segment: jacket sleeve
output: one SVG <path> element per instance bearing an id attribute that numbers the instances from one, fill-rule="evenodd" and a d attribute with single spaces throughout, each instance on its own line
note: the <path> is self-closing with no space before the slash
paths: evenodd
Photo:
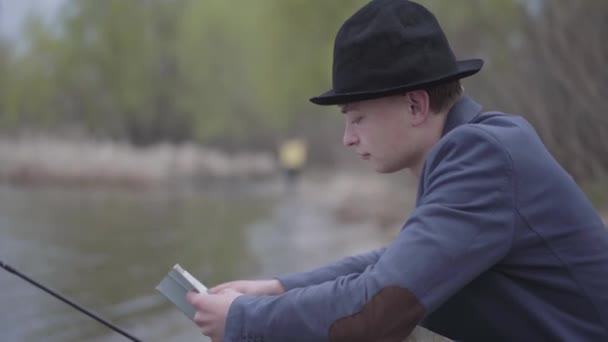
<path id="1" fill-rule="evenodd" d="M 363 272 L 368 265 L 375 264 L 386 248 L 380 248 L 367 253 L 344 258 L 335 263 L 306 272 L 293 273 L 280 276 L 275 278 L 282 284 L 284 289 L 287 291 L 297 288 L 320 284 L 324 282 L 334 280 L 340 276 Z"/>
<path id="2" fill-rule="evenodd" d="M 264 341 L 269 342 L 292 341 L 401 341 L 409 335 L 418 322 L 480 274 L 501 260 L 510 250 L 514 231 L 513 178 L 510 156 L 494 137 L 476 126 L 464 126 L 453 131 L 436 146 L 427 159 L 420 184 L 422 192 L 416 208 L 393 243 L 388 246 L 377 262 L 368 266 L 363 272 L 344 275 L 317 285 L 294 289 L 280 296 L 259 297 L 239 296 L 230 307 L 226 324 L 225 341 Z"/>

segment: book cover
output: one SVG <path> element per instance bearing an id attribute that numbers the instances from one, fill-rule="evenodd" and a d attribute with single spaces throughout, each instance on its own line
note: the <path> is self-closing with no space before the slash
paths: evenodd
<path id="1" fill-rule="evenodd" d="M 207 288 L 178 264 L 176 264 L 161 281 L 155 289 L 158 291 L 170 301 L 181 311 L 192 320 L 194 319 L 195 311 L 194 307 L 186 300 L 186 295 L 189 290 L 193 290 L 202 293 L 207 293 Z"/>

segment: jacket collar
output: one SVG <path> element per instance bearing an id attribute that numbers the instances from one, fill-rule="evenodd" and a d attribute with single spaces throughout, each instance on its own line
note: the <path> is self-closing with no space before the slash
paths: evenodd
<path id="1" fill-rule="evenodd" d="M 459 126 L 470 122 L 474 120 L 482 111 L 482 106 L 474 101 L 470 98 L 464 95 L 459 101 L 455 103 L 448 113 L 443 132 L 442 137 L 447 134 L 455 128 Z"/>

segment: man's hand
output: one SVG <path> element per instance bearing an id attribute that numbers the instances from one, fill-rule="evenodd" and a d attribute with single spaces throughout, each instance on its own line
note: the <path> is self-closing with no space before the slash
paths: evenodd
<path id="1" fill-rule="evenodd" d="M 188 302 L 194 306 L 196 313 L 194 317 L 194 321 L 201 329 L 203 334 L 211 338 L 212 342 L 219 342 L 223 341 L 226 319 L 230 306 L 236 298 L 243 294 L 230 289 L 226 289 L 216 294 L 200 294 L 190 290 L 187 295 Z"/>
<path id="2" fill-rule="evenodd" d="M 214 287 L 209 290 L 209 293 L 219 293 L 224 290 L 230 289 L 243 294 L 258 296 L 269 295 L 279 295 L 284 293 L 285 291 L 283 287 L 279 281 L 275 279 L 271 279 L 269 280 L 245 280 L 233 281 L 221 284 Z"/>

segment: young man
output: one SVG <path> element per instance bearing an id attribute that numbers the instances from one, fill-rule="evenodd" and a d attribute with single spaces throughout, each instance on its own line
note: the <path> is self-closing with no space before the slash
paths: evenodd
<path id="1" fill-rule="evenodd" d="M 453 340 L 476 341 L 608 341 L 608 233 L 597 213 L 571 177 L 552 158 L 533 129 L 523 118 L 496 112 L 483 112 L 478 104 L 461 94 L 459 79 L 476 73 L 483 66 L 480 60 L 457 61 L 435 17 L 421 5 L 405 0 L 373 0 L 348 19 L 337 34 L 334 53 L 333 89 L 310 100 L 319 105 L 340 105 L 346 120 L 344 142 L 379 172 L 387 173 L 409 168 L 420 178 L 416 207 L 393 243 L 387 247 L 308 272 L 287 275 L 273 280 L 229 282 L 212 289 L 213 295 L 188 294 L 189 301 L 197 308 L 196 322 L 212 341 L 404 341 L 418 323 Z"/>

